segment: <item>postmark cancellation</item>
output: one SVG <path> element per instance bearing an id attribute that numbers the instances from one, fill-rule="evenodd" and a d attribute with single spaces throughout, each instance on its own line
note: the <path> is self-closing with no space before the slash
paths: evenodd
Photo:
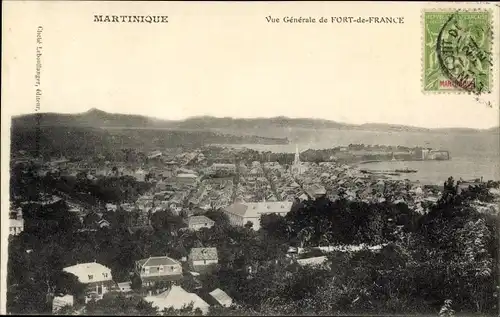
<path id="1" fill-rule="evenodd" d="M 433 10 L 423 10 L 422 15 L 423 36 L 422 77 L 422 88 L 424 93 L 462 93 L 485 94 L 491 93 L 493 82 L 493 64 L 492 60 L 493 36 L 492 10 L 477 9 L 457 10 L 435 9 Z"/>

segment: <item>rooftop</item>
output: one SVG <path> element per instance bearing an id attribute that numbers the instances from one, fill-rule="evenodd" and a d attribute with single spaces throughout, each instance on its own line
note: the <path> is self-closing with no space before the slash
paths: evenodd
<path id="1" fill-rule="evenodd" d="M 215 167 L 224 168 L 235 168 L 235 164 L 221 163 L 215 163 L 211 166 Z"/>
<path id="2" fill-rule="evenodd" d="M 175 177 L 182 178 L 196 178 L 198 177 L 194 174 L 185 173 L 181 173 L 179 174 Z"/>
<path id="3" fill-rule="evenodd" d="M 197 295 L 193 293 L 189 293 L 181 287 L 174 284 L 170 289 L 158 295 L 154 296 L 149 296 L 145 297 L 145 300 L 151 303 L 153 307 L 157 307 L 160 311 L 166 308 L 171 307 L 175 309 L 180 309 L 192 303 L 193 303 L 193 308 L 197 308 L 201 309 L 205 313 L 207 313 L 210 305 Z"/>
<path id="4" fill-rule="evenodd" d="M 219 304 L 226 307 L 231 306 L 232 302 L 232 298 L 229 295 L 219 288 L 216 289 L 209 293 Z"/>
<path id="5" fill-rule="evenodd" d="M 308 194 L 309 195 L 313 197 L 315 196 L 324 195 L 326 194 L 326 190 L 324 186 L 316 183 L 308 186 L 305 186 L 305 190 Z"/>
<path id="6" fill-rule="evenodd" d="M 182 279 L 184 274 L 180 273 L 174 273 L 174 274 L 154 275 L 145 275 L 141 276 L 141 281 L 144 283 L 150 281 L 156 282 L 163 281 L 167 282 L 170 281 L 178 281 Z"/>
<path id="7" fill-rule="evenodd" d="M 23 227 L 24 225 L 24 220 L 22 219 L 9 219 L 9 227 Z"/>
<path id="8" fill-rule="evenodd" d="M 299 265 L 304 266 L 308 265 L 313 266 L 320 265 L 326 262 L 327 261 L 327 257 L 325 256 L 318 256 L 320 257 L 315 257 L 303 259 L 298 259 L 297 262 Z"/>
<path id="9" fill-rule="evenodd" d="M 201 215 L 202 216 L 192 216 L 187 219 L 186 223 L 190 226 L 202 224 L 214 224 L 215 222 L 211 219 L 205 216 Z"/>
<path id="10" fill-rule="evenodd" d="M 160 257 L 150 257 L 146 259 L 142 259 L 138 261 L 137 261 L 141 267 L 148 266 L 153 266 L 172 265 L 179 264 L 179 262 L 167 256 L 162 256 Z"/>
<path id="11" fill-rule="evenodd" d="M 240 216 L 247 217 L 258 217 L 262 214 L 266 214 L 275 213 L 279 214 L 288 213 L 291 209 L 293 202 L 287 201 L 279 201 L 275 202 L 245 202 L 235 203 L 225 208 L 226 212 Z"/>
<path id="12" fill-rule="evenodd" d="M 81 283 L 88 283 L 104 281 L 108 281 L 112 280 L 111 271 L 110 269 L 103 265 L 95 262 L 85 263 L 79 264 L 64 268 L 63 271 L 70 273 L 74 275 L 78 278 Z"/>
<path id="13" fill-rule="evenodd" d="M 189 257 L 193 260 L 216 260 L 218 259 L 217 248 L 213 247 L 209 247 L 211 248 L 192 248 L 190 252 Z"/>

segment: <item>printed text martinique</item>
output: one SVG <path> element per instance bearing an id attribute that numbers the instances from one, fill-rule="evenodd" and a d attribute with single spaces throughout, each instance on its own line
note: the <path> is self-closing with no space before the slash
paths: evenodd
<path id="1" fill-rule="evenodd" d="M 168 16 L 157 16 L 145 15 L 147 16 L 141 15 L 94 15 L 94 22 L 113 23 L 168 23 Z"/>

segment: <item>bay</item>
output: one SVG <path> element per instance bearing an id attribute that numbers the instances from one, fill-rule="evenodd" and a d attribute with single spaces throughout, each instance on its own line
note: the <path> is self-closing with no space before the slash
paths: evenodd
<path id="1" fill-rule="evenodd" d="M 474 179 L 483 177 L 484 180 L 500 180 L 500 137 L 497 133 L 491 132 L 396 132 L 324 129 L 295 129 L 286 132 L 291 143 L 282 145 L 246 144 L 231 145 L 238 148 L 245 147 L 260 151 L 283 152 L 294 153 L 297 145 L 300 151 L 310 149 L 324 149 L 353 144 L 405 146 L 412 147 L 421 146 L 436 149 L 448 150 L 452 158 L 448 161 L 395 161 L 370 163 L 359 165 L 366 169 L 387 170 L 407 168 L 417 170 L 417 173 L 404 173 L 394 178 L 417 180 L 427 184 L 442 184 L 450 175 L 457 179 L 461 178 L 465 180 Z M 286 133 L 278 133 L 281 138 Z"/>

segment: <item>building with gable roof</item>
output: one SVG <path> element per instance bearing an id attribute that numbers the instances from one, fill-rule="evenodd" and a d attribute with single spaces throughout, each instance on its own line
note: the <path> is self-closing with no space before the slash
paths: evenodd
<path id="1" fill-rule="evenodd" d="M 188 261 L 190 269 L 194 271 L 204 271 L 212 267 L 218 263 L 218 257 L 217 248 L 213 247 L 207 248 L 192 248 L 188 256 Z"/>
<path id="2" fill-rule="evenodd" d="M 74 303 L 74 296 L 70 295 L 65 295 L 61 296 L 55 296 L 52 302 L 52 310 L 53 314 L 54 314 L 60 310 L 62 308 L 66 306 L 70 306 L 73 307 Z"/>
<path id="3" fill-rule="evenodd" d="M 231 297 L 225 292 L 219 288 L 218 288 L 209 293 L 211 297 L 213 302 L 224 307 L 230 307 L 233 303 L 233 301 Z"/>
<path id="4" fill-rule="evenodd" d="M 9 234 L 12 235 L 17 235 L 24 231 L 24 221 L 22 212 L 22 208 L 18 208 L 15 210 L 10 212 L 12 218 L 9 219 Z"/>
<path id="5" fill-rule="evenodd" d="M 94 262 L 90 263 L 83 263 L 64 268 L 63 271 L 74 275 L 78 278 L 79 282 L 85 285 L 86 289 L 85 300 L 87 301 L 93 298 L 98 299 L 102 299 L 102 296 L 110 290 L 115 284 L 112 278 L 111 269 L 101 264 Z"/>
<path id="6" fill-rule="evenodd" d="M 318 198 L 325 197 L 326 193 L 326 190 L 324 186 L 320 184 L 316 183 L 312 183 L 314 184 L 304 186 L 304 190 L 307 195 L 312 199 L 316 199 Z"/>
<path id="7" fill-rule="evenodd" d="M 193 303 L 193 309 L 197 308 L 201 310 L 203 314 L 207 314 L 209 309 L 210 305 L 197 295 L 193 293 L 189 293 L 181 287 L 176 285 L 171 285 L 173 286 L 164 292 L 154 296 L 149 296 L 145 297 L 146 301 L 152 304 L 153 307 L 157 307 L 159 311 L 170 308 L 176 309 L 180 309 Z"/>
<path id="8" fill-rule="evenodd" d="M 231 224 L 235 226 L 242 226 L 251 221 L 253 230 L 258 230 L 260 227 L 260 219 L 262 215 L 274 213 L 281 216 L 285 216 L 291 209 L 293 205 L 293 202 L 287 201 L 280 201 L 276 202 L 237 202 L 223 209 L 223 211 L 228 217 Z"/>
<path id="9" fill-rule="evenodd" d="M 188 173 L 180 173 L 176 175 L 176 183 L 180 184 L 189 185 L 193 185 L 198 181 L 198 177 L 196 174 Z"/>
<path id="10" fill-rule="evenodd" d="M 187 225 L 190 230 L 199 230 L 202 228 L 211 228 L 215 223 L 213 220 L 205 216 L 201 215 L 202 216 L 192 216 L 190 217 L 185 221 Z"/>
<path id="11" fill-rule="evenodd" d="M 157 257 L 151 257 L 137 261 L 136 260 L 135 271 L 141 279 L 142 285 L 147 286 L 154 286 L 157 282 L 166 281 L 176 281 L 182 279 L 182 266 L 180 262 L 171 258 L 167 256 L 159 256 Z"/>
<path id="12" fill-rule="evenodd" d="M 9 219 L 9 235 L 18 235 L 22 232 L 24 231 L 24 221 L 21 217 L 21 219 Z"/>
<path id="13" fill-rule="evenodd" d="M 235 164 L 219 163 L 214 163 L 208 168 L 207 169 L 207 174 L 212 175 L 225 177 L 234 175 L 235 174 L 237 169 Z"/>
<path id="14" fill-rule="evenodd" d="M 318 266 L 327 265 L 327 262 L 328 260 L 326 256 L 317 256 L 319 257 L 314 257 L 299 259 L 297 259 L 297 263 L 301 266 Z"/>
<path id="15" fill-rule="evenodd" d="M 151 152 L 150 152 L 147 157 L 148 159 L 152 159 L 157 158 L 162 156 L 162 152 L 158 150 L 155 151 Z"/>

